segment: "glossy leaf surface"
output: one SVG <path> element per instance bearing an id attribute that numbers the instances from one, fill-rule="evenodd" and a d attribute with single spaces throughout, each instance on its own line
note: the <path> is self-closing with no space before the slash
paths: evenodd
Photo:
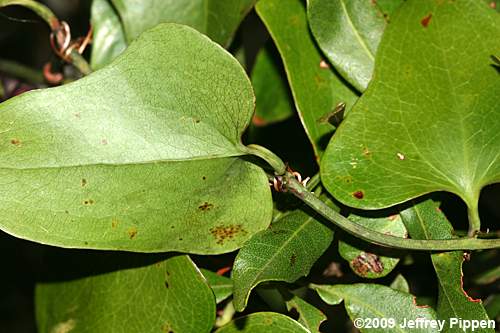
<path id="1" fill-rule="evenodd" d="M 438 319 L 449 320 L 449 318 L 461 318 L 465 320 L 487 320 L 489 319 L 483 306 L 480 300 L 476 300 L 470 297 L 463 288 L 463 277 L 462 266 L 464 259 L 462 251 L 455 251 L 453 252 L 447 252 L 431 254 L 432 261 L 438 280 L 438 289 L 439 291 L 437 309 L 437 315 Z M 402 217 L 412 238 L 423 239 L 447 239 L 452 238 L 452 226 L 441 211 L 439 209 L 439 205 L 431 200 L 427 200 L 401 212 Z M 494 332 L 494 329 L 480 328 L 476 328 L 474 332 Z M 448 327 L 444 332 L 454 332 L 457 330 Z"/>
<path id="2" fill-rule="evenodd" d="M 308 4 L 308 16 L 311 29 L 319 45 L 330 61 L 342 76 L 354 86 L 358 91 L 365 91 L 372 76 L 376 52 L 386 23 L 375 1 L 324 0 L 310 0 Z"/>
<path id="3" fill-rule="evenodd" d="M 91 59 L 91 65 L 92 69 L 96 70 L 103 67 L 108 64 L 120 54 L 127 46 L 122 26 L 118 15 L 108 0 L 93 0 L 91 8 L 91 21 L 93 32 Z"/>
<path id="4" fill-rule="evenodd" d="M 276 333 L 308 333 L 308 331 L 301 325 L 292 319 L 282 314 L 271 312 L 259 312 L 243 317 L 241 317 L 222 327 L 214 333 L 234 333 L 238 332 L 245 333 L 267 333 L 271 332 Z"/>
<path id="5" fill-rule="evenodd" d="M 491 64 L 490 55 L 499 53 L 500 16 L 479 1 L 467 1 L 439 3 L 431 0 L 409 1 L 404 3 L 393 17 L 385 32 L 377 54 L 374 80 L 332 139 L 322 162 L 322 181 L 334 197 L 347 205 L 367 209 L 388 207 L 431 192 L 445 190 L 456 194 L 464 199 L 473 215 L 477 214 L 477 201 L 481 187 L 500 181 L 499 149 L 500 145 L 500 113 L 498 109 L 500 102 L 500 75 Z"/>
<path id="6" fill-rule="evenodd" d="M 95 275 L 62 281 L 43 282 L 36 287 L 36 311 L 39 333 L 67 332 L 93 332 L 97 333 L 122 332 L 178 332 L 195 333 L 210 332 L 215 318 L 215 303 L 213 294 L 199 271 L 187 256 L 178 256 L 155 262 L 143 255 L 113 254 L 107 256 L 101 253 L 91 255 L 92 261 L 87 261 L 79 270 L 91 272 L 96 266 L 108 270 L 116 265 L 117 260 L 122 260 L 122 264 L 129 265 L 129 268 L 99 273 Z M 86 256 L 75 256 L 76 260 L 82 260 Z"/>
<path id="7" fill-rule="evenodd" d="M 294 294 L 291 298 L 286 301 L 287 310 L 290 311 L 294 310 L 299 314 L 298 322 L 306 328 L 312 333 L 319 333 L 320 324 L 328 318 L 317 308 Z"/>
<path id="8" fill-rule="evenodd" d="M 257 234 L 242 247 L 235 260 L 232 276 L 234 284 L 234 303 L 236 310 L 241 311 L 245 308 L 251 290 L 260 283 L 266 281 L 280 281 L 293 282 L 299 278 L 308 274 L 313 264 L 329 246 L 333 239 L 333 231 L 324 225 L 314 217 L 300 210 L 285 215 L 285 216 L 271 225 L 268 229 Z"/>
<path id="9" fill-rule="evenodd" d="M 261 126 L 284 120 L 292 116 L 294 112 L 294 108 L 291 94 L 282 69 L 282 64 L 275 57 L 276 53 L 275 48 L 269 43 L 261 49 L 257 55 L 254 66 L 252 70 L 251 79 L 256 98 L 256 108 L 253 120 L 254 125 Z"/>
<path id="10" fill-rule="evenodd" d="M 348 110 L 357 99 L 356 93 L 349 89 L 343 82 L 328 66 L 322 58 L 320 52 L 316 47 L 309 30 L 305 8 L 301 0 L 260 0 L 256 6 L 257 12 L 269 31 L 281 55 L 298 112 L 306 132 L 313 146 L 317 159 L 321 156 L 334 129 L 331 125 L 321 122 L 321 118 L 333 110 L 339 102 L 346 102 Z"/>
<path id="11" fill-rule="evenodd" d="M 209 270 L 201 269 L 202 274 L 206 279 L 208 284 L 212 290 L 215 296 L 216 302 L 217 304 L 221 302 L 231 296 L 233 291 L 233 284 L 231 279 L 227 277 L 219 275 Z"/>
<path id="12" fill-rule="evenodd" d="M 71 84 L 56 88 L 30 92 L 0 104 L 0 189 L 3 193 L 0 211 L 0 228 L 19 237 L 58 246 L 103 249 L 122 249 L 145 252 L 158 251 L 182 251 L 192 253 L 221 253 L 237 249 L 256 232 L 266 228 L 272 217 L 272 202 L 267 178 L 262 169 L 238 157 L 245 153 L 239 139 L 253 113 L 253 95 L 250 83 L 239 63 L 219 46 L 189 27 L 173 24 L 163 24 L 145 33 L 109 66 Z"/>
<path id="13" fill-rule="evenodd" d="M 391 328 L 390 332 L 418 332 L 425 333 L 438 332 L 438 330 L 430 327 L 424 328 L 420 327 L 404 328 L 400 326 L 411 320 L 415 320 L 418 318 L 423 318 L 423 320 L 436 320 L 435 313 L 432 308 L 419 306 L 414 303 L 414 297 L 410 294 L 392 289 L 386 286 L 374 284 L 353 284 L 349 285 L 336 285 L 332 286 L 320 285 L 314 285 L 313 287 L 325 302 L 332 305 L 339 304 L 343 301 L 348 314 L 352 321 L 357 318 L 388 318 L 395 318 L 395 325 Z M 389 332 L 387 328 L 361 328 L 360 332 Z"/>
<path id="14" fill-rule="evenodd" d="M 127 41 L 129 42 L 136 38 L 144 31 L 160 23 L 178 23 L 188 25 L 205 34 L 218 43 L 224 46 L 228 45 L 241 21 L 256 2 L 256 0 L 160 0 L 111 0 L 119 13 L 124 27 Z"/>

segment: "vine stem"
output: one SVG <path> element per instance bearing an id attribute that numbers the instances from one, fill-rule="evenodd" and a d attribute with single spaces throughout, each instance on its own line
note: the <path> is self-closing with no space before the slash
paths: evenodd
<path id="1" fill-rule="evenodd" d="M 380 245 L 393 248 L 413 250 L 438 251 L 465 250 L 473 250 L 497 248 L 500 247 L 500 239 L 486 239 L 466 238 L 442 240 L 425 240 L 409 239 L 388 235 L 371 230 L 351 221 L 338 213 L 329 207 L 322 201 L 309 191 L 299 182 L 295 178 L 293 174 L 287 172 L 282 178 L 283 188 L 290 192 L 305 203 L 315 211 L 340 228 L 353 235 L 366 241 Z"/>
<path id="2" fill-rule="evenodd" d="M 19 5 L 29 9 L 36 13 L 40 17 L 50 26 L 51 30 L 55 30 L 59 28 L 60 24 L 58 19 L 49 8 L 42 4 L 32 0 L 0 0 L 0 7 L 4 7 L 14 5 Z"/>
<path id="3" fill-rule="evenodd" d="M 7 74 L 27 81 L 33 83 L 44 83 L 43 74 L 40 72 L 31 68 L 16 62 L 4 59 L 0 59 L 0 71 Z"/>
<path id="4" fill-rule="evenodd" d="M 31 10 L 34 12 L 48 24 L 53 34 L 61 28 L 61 23 L 52 11 L 46 6 L 38 2 L 31 0 L 0 0 L 0 8 L 13 5 L 17 5 L 22 6 Z M 87 75 L 91 72 L 91 68 L 87 61 L 79 53 L 74 50 L 73 49 L 66 60 L 75 66 L 83 75 Z"/>
<path id="5" fill-rule="evenodd" d="M 286 166 L 284 162 L 275 154 L 271 151 L 266 148 L 259 145 L 253 144 L 246 146 L 242 148 L 248 153 L 259 157 L 266 161 L 275 171 L 275 175 L 284 175 L 286 172 Z"/>
<path id="6" fill-rule="evenodd" d="M 346 218 L 329 207 L 321 200 L 296 179 L 294 174 L 286 170 L 286 166 L 280 158 L 272 152 L 265 148 L 258 145 L 250 145 L 244 148 L 249 153 L 257 156 L 263 159 L 273 167 L 275 171 L 275 179 L 279 180 L 280 186 L 283 192 L 290 192 L 306 204 L 316 212 L 343 230 L 365 241 L 387 247 L 410 250 L 437 251 L 469 250 L 490 249 L 500 247 L 500 239 L 480 239 L 468 237 L 464 238 L 441 240 L 426 240 L 410 239 L 384 234 L 367 228 Z M 313 177 L 315 183 L 319 181 L 319 177 Z"/>

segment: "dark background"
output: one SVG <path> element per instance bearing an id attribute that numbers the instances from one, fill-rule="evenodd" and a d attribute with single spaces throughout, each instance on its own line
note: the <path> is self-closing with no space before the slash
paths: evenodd
<path id="1" fill-rule="evenodd" d="M 36 332 L 33 294 L 35 283 L 50 275 L 54 275 L 54 270 L 65 271 L 65 260 L 60 260 L 59 265 L 49 267 L 45 257 L 55 249 L 28 241 L 18 239 L 0 231 L 0 332 Z M 45 63 L 49 61 L 57 63 L 57 59 L 50 48 L 49 41 L 49 29 L 45 23 L 30 11 L 17 6 L 0 9 L 0 62 L 6 59 L 18 62 L 40 71 Z M 246 139 L 266 145 L 304 175 L 312 175 L 317 171 L 310 146 L 298 118 L 293 118 L 269 127 L 253 128 Z M 435 297 L 437 282 L 428 255 L 411 253 L 415 264 L 409 265 L 400 264 L 396 270 L 403 273 L 409 281 L 412 292 L 416 294 L 423 300 Z M 48 0 L 42 1 L 50 7 L 60 19 L 68 22 L 74 37 L 86 35 L 89 27 L 90 0 Z M 267 33 L 253 12 L 244 21 L 235 39 L 235 44 L 244 43 L 247 61 L 247 68 L 251 68 L 256 52 L 268 38 Z M 497 230 L 500 217 L 500 186 L 494 185 L 483 190 L 480 205 L 481 219 L 485 229 Z M 440 192 L 435 198 L 442 201 L 442 209 L 457 229 L 466 230 L 466 206 L 455 196 Z M 312 270 L 311 279 L 316 282 L 334 282 L 335 280 L 326 281 L 322 273 L 331 262 L 338 262 L 345 274 L 349 274 L 349 268 L 337 254 L 334 242 L 329 250 L 325 253 Z M 18 80 L 0 71 L 0 82 L 6 91 L 6 99 L 23 91 L 44 86 Z M 482 259 L 485 252 L 472 255 L 472 261 L 466 264 L 465 271 L 472 275 L 480 271 L 500 265 L 498 253 L 491 259 Z M 234 253 L 210 258 L 199 256 L 192 257 L 201 267 L 217 268 L 230 264 L 234 258 Z M 474 287 L 468 290 L 472 297 L 481 297 L 500 292 L 499 287 L 489 286 L 481 288 Z M 266 305 L 257 300 L 250 308 L 256 310 L 264 310 Z M 74 251 L 62 250 L 58 252 L 62 257 L 71 258 Z M 391 282 L 397 271 L 380 281 L 375 281 L 382 283 Z M 347 280 L 358 281 L 356 276 L 347 276 Z M 345 319 L 345 313 L 341 316 L 336 315 L 337 321 Z M 322 328 L 329 332 L 331 323 Z M 336 312 L 344 308 L 337 307 Z M 469 287 L 466 279 L 465 288 Z M 328 314 L 331 309 L 324 309 Z"/>

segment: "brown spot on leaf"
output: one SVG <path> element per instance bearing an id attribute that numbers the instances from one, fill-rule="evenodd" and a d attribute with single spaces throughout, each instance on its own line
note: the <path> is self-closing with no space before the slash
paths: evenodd
<path id="1" fill-rule="evenodd" d="M 169 288 L 169 284 L 168 281 L 165 280 L 164 283 L 165 287 L 168 288 Z"/>
<path id="2" fill-rule="evenodd" d="M 216 243 L 222 245 L 226 240 L 230 240 L 234 238 L 236 235 L 241 234 L 246 234 L 246 231 L 243 229 L 241 224 L 236 224 L 238 225 L 226 225 L 228 226 L 221 225 L 214 227 L 210 229 L 210 232 L 215 239 L 216 239 Z"/>
<path id="3" fill-rule="evenodd" d="M 362 153 L 365 158 L 370 158 L 372 154 L 370 150 L 369 151 L 368 147 L 363 147 L 363 153 Z"/>
<path id="4" fill-rule="evenodd" d="M 74 116 L 79 119 L 81 118 L 81 114 L 78 112 L 79 113 L 74 113 Z"/>
<path id="5" fill-rule="evenodd" d="M 19 139 L 15 138 L 14 138 L 10 140 L 10 143 L 16 146 L 20 146 L 21 145 L 21 141 Z"/>
<path id="6" fill-rule="evenodd" d="M 364 197 L 364 192 L 360 190 L 356 191 L 352 194 L 354 198 L 355 197 L 357 199 L 363 199 Z"/>
<path id="7" fill-rule="evenodd" d="M 296 262 L 297 258 L 297 255 L 296 254 L 292 254 L 292 257 L 291 255 L 289 262 L 290 260 L 290 266 L 294 266 Z"/>
<path id="8" fill-rule="evenodd" d="M 130 228 L 129 228 L 127 232 L 129 236 L 129 240 L 130 238 L 131 240 L 135 238 L 137 234 L 137 229 L 134 227 Z"/>
<path id="9" fill-rule="evenodd" d="M 430 12 L 428 15 L 423 18 L 422 17 L 421 24 L 424 28 L 427 28 L 431 20 L 432 16 L 432 15 Z"/>
<path id="10" fill-rule="evenodd" d="M 496 2 L 495 1 L 491 1 L 489 4 L 490 8 L 495 9 L 497 8 Z"/>
<path id="11" fill-rule="evenodd" d="M 117 219 L 113 219 L 111 223 L 112 228 L 116 228 L 118 226 L 119 222 Z"/>
<path id="12" fill-rule="evenodd" d="M 202 180 L 206 180 L 208 178 L 206 176 L 202 176 Z"/>
<path id="13" fill-rule="evenodd" d="M 87 185 L 87 180 L 84 178 L 82 178 L 81 181 L 81 186 L 84 187 Z"/>
<path id="14" fill-rule="evenodd" d="M 384 268 L 383 264 L 378 256 L 372 253 L 363 252 L 351 261 L 351 266 L 358 274 L 362 276 L 366 275 L 371 272 L 378 274 L 382 272 Z"/>
<path id="15" fill-rule="evenodd" d="M 86 199 L 88 200 L 84 200 L 83 203 L 85 205 L 90 205 L 94 204 L 94 200 L 92 199 Z"/>
<path id="16" fill-rule="evenodd" d="M 314 78 L 315 83 L 318 88 L 320 88 L 324 86 L 325 86 L 326 83 L 324 78 L 323 78 L 319 75 L 315 75 Z"/>
<path id="17" fill-rule="evenodd" d="M 207 211 L 211 210 L 214 206 L 213 204 L 206 202 L 205 202 L 197 208 L 201 210 L 202 211 Z"/>

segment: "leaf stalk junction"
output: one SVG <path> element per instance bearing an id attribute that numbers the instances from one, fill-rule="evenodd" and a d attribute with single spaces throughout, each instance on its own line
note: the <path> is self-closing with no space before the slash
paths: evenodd
<path id="1" fill-rule="evenodd" d="M 338 227 L 352 235 L 365 241 L 386 247 L 410 250 L 433 251 L 473 250 L 488 249 L 496 248 L 500 247 L 500 239 L 481 239 L 470 237 L 459 238 L 443 240 L 423 240 L 403 238 L 385 234 L 367 228 L 359 224 L 348 219 L 329 207 L 321 200 L 307 189 L 301 182 L 296 179 L 296 175 L 287 169 L 285 165 L 276 155 L 265 148 L 255 145 L 251 145 L 251 148 L 247 150 L 252 154 L 262 158 L 274 169 L 275 173 L 273 177 L 279 185 L 280 192 L 288 192 L 292 194 L 302 201 L 316 212 Z"/>

